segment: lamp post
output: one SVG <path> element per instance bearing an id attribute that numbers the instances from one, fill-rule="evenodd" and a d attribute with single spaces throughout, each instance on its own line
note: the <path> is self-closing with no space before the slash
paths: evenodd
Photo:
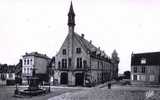
<path id="1" fill-rule="evenodd" d="M 50 80 L 51 73 L 49 71 L 49 87 L 48 92 L 50 92 L 50 84 L 51 78 Z"/>
<path id="2" fill-rule="evenodd" d="M 17 81 L 16 79 L 16 87 L 15 94 L 18 94 L 18 90 Z"/>
<path id="3" fill-rule="evenodd" d="M 16 86 L 15 94 L 19 94 L 18 93 L 17 83 Z"/>
<path id="4" fill-rule="evenodd" d="M 50 92 L 50 81 L 49 84 L 49 91 L 47 92 Z"/>

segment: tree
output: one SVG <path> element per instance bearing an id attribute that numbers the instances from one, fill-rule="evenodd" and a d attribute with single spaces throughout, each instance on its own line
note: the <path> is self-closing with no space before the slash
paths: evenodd
<path id="1" fill-rule="evenodd" d="M 129 71 L 125 71 L 124 74 L 124 79 L 130 79 L 131 72 Z"/>

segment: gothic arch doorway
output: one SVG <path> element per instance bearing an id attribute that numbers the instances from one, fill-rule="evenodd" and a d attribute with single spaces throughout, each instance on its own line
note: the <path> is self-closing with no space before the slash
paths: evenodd
<path id="1" fill-rule="evenodd" d="M 75 85 L 78 86 L 83 86 L 84 84 L 84 74 L 82 73 L 76 73 L 75 76 Z"/>
<path id="2" fill-rule="evenodd" d="M 61 73 L 61 78 L 60 83 L 63 84 L 68 84 L 68 73 Z"/>

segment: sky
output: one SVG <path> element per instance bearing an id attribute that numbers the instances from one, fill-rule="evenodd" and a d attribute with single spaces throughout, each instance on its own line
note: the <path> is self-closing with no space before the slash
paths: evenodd
<path id="1" fill-rule="evenodd" d="M 123 71 L 130 70 L 131 55 L 132 53 L 153 52 L 160 51 L 160 45 L 159 47 L 160 39 L 160 27 L 160 0 L 72 0 L 74 11 L 76 15 L 75 20 L 76 23 L 75 30 L 78 34 L 85 34 L 85 38 L 88 40 L 92 40 L 92 43 L 106 52 L 109 57 L 115 48 L 120 58 L 119 68 L 119 72 L 123 74 Z M 3 63 L 12 64 L 17 64 L 20 58 L 27 52 L 31 52 L 36 51 L 43 54 L 46 54 L 50 57 L 55 56 L 62 44 L 64 40 L 68 33 L 67 19 L 68 19 L 67 15 L 70 7 L 71 0 L 0 0 L 0 63 L 5 64 Z"/>

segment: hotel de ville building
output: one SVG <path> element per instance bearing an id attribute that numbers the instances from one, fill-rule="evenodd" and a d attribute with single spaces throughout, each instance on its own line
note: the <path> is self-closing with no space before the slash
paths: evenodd
<path id="1" fill-rule="evenodd" d="M 63 43 L 57 54 L 55 55 L 54 74 L 54 80 L 56 80 L 58 85 L 77 86 L 86 86 L 89 84 L 95 85 L 98 84 L 115 79 L 118 77 L 118 70 L 119 58 L 117 53 L 116 50 L 114 50 L 111 57 L 107 56 L 104 51 L 101 50 L 92 44 L 92 42 L 85 39 L 84 34 L 80 35 L 74 31 L 75 23 L 75 14 L 73 8 L 72 3 L 71 3 L 68 15 L 68 30 L 69 28 L 68 34 Z"/>

